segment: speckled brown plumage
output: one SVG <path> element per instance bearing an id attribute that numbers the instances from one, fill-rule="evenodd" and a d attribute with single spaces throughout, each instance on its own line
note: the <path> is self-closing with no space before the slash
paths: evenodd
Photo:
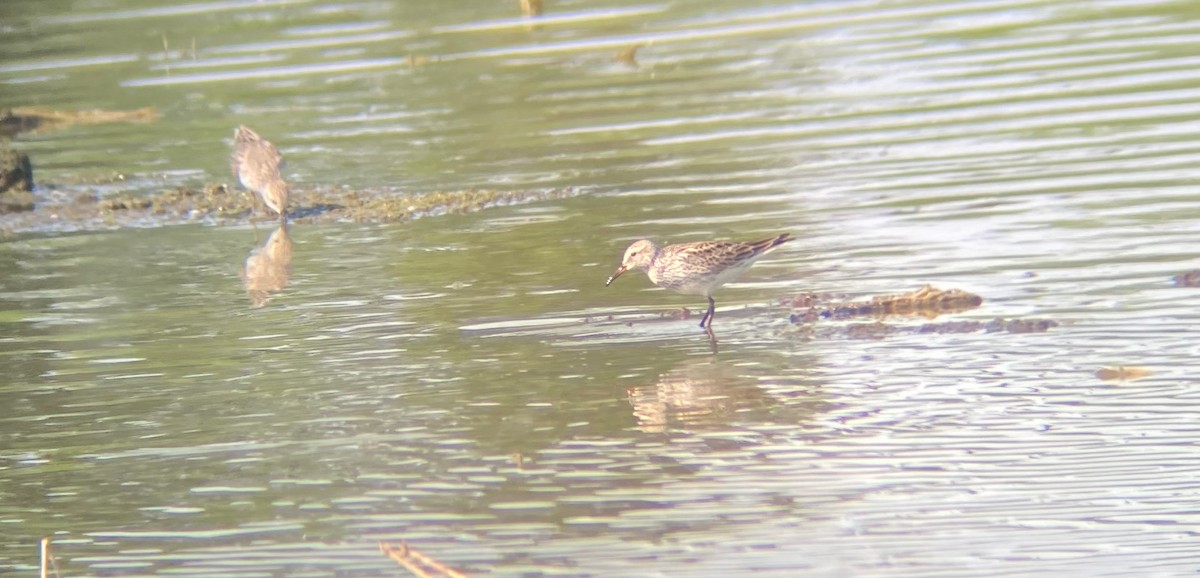
<path id="1" fill-rule="evenodd" d="M 624 255 L 622 264 L 605 284 L 610 285 L 617 277 L 630 270 L 644 270 L 655 285 L 681 293 L 705 296 L 710 304 L 699 326 L 711 330 L 711 322 L 716 307 L 711 293 L 722 285 L 738 277 L 760 257 L 780 245 L 793 239 L 787 232 L 772 238 L 753 242 L 709 241 L 677 244 L 660 247 L 648 240 L 639 240 L 630 245 Z"/>
<path id="2" fill-rule="evenodd" d="M 242 125 L 235 130 L 234 148 L 232 159 L 232 170 L 243 186 L 259 195 L 267 206 L 278 213 L 281 222 L 286 222 L 286 212 L 289 195 L 289 188 L 281 173 L 284 162 L 277 148 L 271 143 L 246 126 Z"/>

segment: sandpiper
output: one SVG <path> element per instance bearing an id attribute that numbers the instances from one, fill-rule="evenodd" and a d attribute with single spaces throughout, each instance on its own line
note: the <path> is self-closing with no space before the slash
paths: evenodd
<path id="1" fill-rule="evenodd" d="M 286 212 L 289 195 L 289 188 L 280 171 L 284 163 L 278 149 L 247 126 L 241 125 L 236 129 L 232 165 L 232 171 L 244 187 L 258 194 L 269 208 L 277 212 L 281 222 L 286 222 Z"/>
<path id="2" fill-rule="evenodd" d="M 652 282 L 658 286 L 681 293 L 705 296 L 710 304 L 699 325 L 710 333 L 715 307 L 712 291 L 741 275 L 760 257 L 780 245 L 793 239 L 787 232 L 772 238 L 753 242 L 708 241 L 677 244 L 660 247 L 648 240 L 639 240 L 630 245 L 624 255 L 622 264 L 606 282 L 606 287 L 626 271 L 635 269 L 645 271 Z"/>

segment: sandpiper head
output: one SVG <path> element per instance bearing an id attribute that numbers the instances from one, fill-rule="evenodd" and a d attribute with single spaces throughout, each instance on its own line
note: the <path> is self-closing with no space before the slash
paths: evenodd
<path id="1" fill-rule="evenodd" d="M 606 286 L 610 284 L 621 275 L 629 270 L 645 270 L 649 268 L 653 261 L 659 248 L 653 242 L 644 239 L 632 243 L 627 249 L 622 260 L 622 264 L 610 278 L 606 281 Z"/>
<path id="2" fill-rule="evenodd" d="M 281 179 L 276 179 L 268 182 L 263 191 L 263 197 L 264 201 L 269 207 L 277 212 L 283 211 L 287 206 L 290 194 L 290 188 L 286 182 Z"/>

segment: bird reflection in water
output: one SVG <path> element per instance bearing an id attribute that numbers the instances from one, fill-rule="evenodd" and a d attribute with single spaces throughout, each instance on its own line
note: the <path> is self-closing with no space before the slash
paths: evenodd
<path id="1" fill-rule="evenodd" d="M 767 404 L 764 392 L 738 372 L 737 368 L 708 359 L 684 364 L 661 375 L 655 383 L 649 386 L 630 388 L 627 392 L 640 430 L 650 433 L 657 433 L 680 429 L 691 429 L 704 426 L 718 426 L 727 424 L 739 409 Z"/>
<path id="2" fill-rule="evenodd" d="M 286 287 L 290 279 L 293 243 L 285 225 L 281 225 L 270 235 L 262 245 L 253 248 L 245 260 L 241 273 L 243 284 L 252 306 L 256 308 L 264 306 L 275 294 Z"/>

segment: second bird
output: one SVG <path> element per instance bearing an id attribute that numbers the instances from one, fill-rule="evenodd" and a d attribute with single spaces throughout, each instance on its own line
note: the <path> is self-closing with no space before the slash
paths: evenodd
<path id="1" fill-rule="evenodd" d="M 289 187 L 281 174 L 284 160 L 276 147 L 247 126 L 241 125 L 235 131 L 234 147 L 232 159 L 232 170 L 243 186 L 259 195 L 268 207 L 278 213 L 281 223 L 286 221 L 286 213 L 289 196 Z"/>
<path id="2" fill-rule="evenodd" d="M 711 293 L 722 285 L 740 276 L 760 257 L 780 245 L 793 239 L 787 232 L 773 238 L 752 242 L 709 241 L 677 244 L 660 247 L 648 240 L 639 240 L 630 245 L 624 255 L 622 264 L 606 282 L 606 286 L 627 271 L 636 269 L 645 271 L 655 285 L 681 293 L 706 296 L 709 305 L 699 327 L 707 329 L 709 334 L 716 305 Z"/>

